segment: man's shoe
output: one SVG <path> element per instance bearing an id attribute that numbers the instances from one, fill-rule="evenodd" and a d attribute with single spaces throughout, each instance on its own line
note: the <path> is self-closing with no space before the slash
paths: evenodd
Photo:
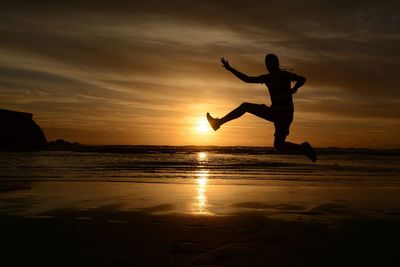
<path id="1" fill-rule="evenodd" d="M 218 118 L 214 118 L 208 113 L 207 112 L 206 116 L 209 123 L 214 130 L 215 131 L 219 129 L 220 127 L 219 120 Z"/>
<path id="2" fill-rule="evenodd" d="M 317 154 L 316 153 L 312 147 L 308 142 L 305 142 L 301 144 L 301 146 L 305 154 L 312 162 L 316 162 L 317 158 Z"/>

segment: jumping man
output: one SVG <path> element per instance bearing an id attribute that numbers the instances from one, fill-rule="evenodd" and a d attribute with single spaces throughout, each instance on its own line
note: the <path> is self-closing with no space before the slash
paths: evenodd
<path id="1" fill-rule="evenodd" d="M 275 129 L 275 133 L 274 148 L 278 151 L 301 153 L 307 155 L 310 160 L 314 162 L 317 160 L 317 156 L 311 145 L 307 142 L 300 144 L 291 143 L 286 141 L 286 138 L 289 134 L 289 127 L 293 120 L 294 107 L 293 105 L 292 94 L 296 93 L 299 88 L 304 85 L 306 79 L 293 73 L 280 69 L 278 57 L 274 54 L 268 54 L 265 59 L 266 67 L 269 73 L 254 77 L 248 76 L 231 67 L 229 63 L 225 58 L 220 58 L 224 68 L 232 73 L 241 80 L 248 83 L 258 83 L 265 84 L 268 88 L 271 100 L 271 107 L 261 104 L 254 104 L 245 102 L 222 118 L 214 118 L 207 112 L 207 118 L 212 128 L 216 131 L 224 124 L 240 117 L 247 112 L 274 123 Z M 291 82 L 295 82 L 294 87 L 291 86 Z"/>

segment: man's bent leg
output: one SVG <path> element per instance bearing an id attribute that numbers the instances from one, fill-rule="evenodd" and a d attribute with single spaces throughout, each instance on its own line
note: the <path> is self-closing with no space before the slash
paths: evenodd
<path id="1" fill-rule="evenodd" d="M 299 152 L 307 156 L 312 162 L 316 162 L 317 158 L 317 155 L 314 150 L 308 142 L 305 142 L 299 145 L 294 143 L 289 142 L 285 142 L 286 136 L 275 136 L 274 144 L 274 148 L 279 152 L 295 152 L 293 153 Z"/>
<path id="2" fill-rule="evenodd" d="M 278 151 L 298 152 L 300 151 L 302 151 L 301 145 L 284 141 L 286 140 L 286 136 L 275 136 L 274 144 L 274 148 Z"/>
<path id="3" fill-rule="evenodd" d="M 283 111 L 275 111 L 274 114 L 275 137 L 274 144 L 274 148 L 279 151 L 299 152 L 301 149 L 300 145 L 294 143 L 288 142 L 286 142 L 286 138 L 289 134 L 289 129 L 291 124 L 293 120 L 293 112 Z"/>

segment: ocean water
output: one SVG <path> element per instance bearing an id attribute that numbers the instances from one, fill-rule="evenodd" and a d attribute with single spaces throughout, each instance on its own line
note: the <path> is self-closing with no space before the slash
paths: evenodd
<path id="1" fill-rule="evenodd" d="M 13 152 L 0 152 L 0 183 L 7 184 L 13 182 L 48 181 L 80 181 L 105 181 L 161 183 L 190 183 L 199 178 L 207 178 L 209 184 L 263 184 L 286 185 L 374 185 L 387 186 L 400 185 L 400 150 L 340 149 L 318 149 L 319 158 L 317 163 L 312 163 L 304 155 L 293 155 L 277 154 L 272 148 L 249 147 L 181 147 L 134 146 L 81 146 L 65 151 Z"/>

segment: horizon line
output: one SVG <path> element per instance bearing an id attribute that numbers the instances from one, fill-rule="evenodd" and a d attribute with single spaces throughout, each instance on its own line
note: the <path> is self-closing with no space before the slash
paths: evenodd
<path id="1" fill-rule="evenodd" d="M 143 147 L 182 147 L 191 148 L 189 147 L 198 148 L 258 148 L 275 149 L 271 146 L 250 146 L 246 145 L 242 146 L 238 145 L 169 145 L 163 144 L 165 145 L 159 144 L 89 144 L 81 143 L 74 141 L 68 141 L 61 139 L 67 144 L 73 145 L 88 146 L 120 146 Z M 327 146 L 325 147 L 313 147 L 319 149 L 356 149 L 377 150 L 375 149 L 384 150 L 400 150 L 400 147 L 389 148 L 385 147 L 351 147 L 331 146 Z M 58 140 L 54 140 L 47 142 L 50 143 L 55 142 Z"/>

